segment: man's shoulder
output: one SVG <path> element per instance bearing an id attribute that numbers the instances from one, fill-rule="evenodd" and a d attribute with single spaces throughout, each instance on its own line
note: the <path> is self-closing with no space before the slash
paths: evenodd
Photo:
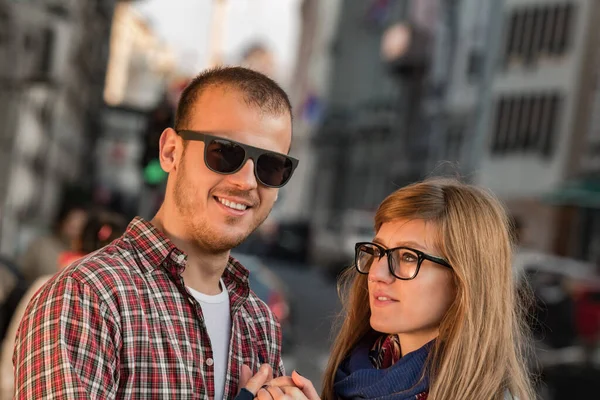
<path id="1" fill-rule="evenodd" d="M 33 295 L 28 307 L 30 318 L 35 319 L 46 318 L 47 313 L 57 313 L 64 312 L 65 307 L 82 300 L 86 303 L 90 303 L 110 313 L 116 317 L 120 306 L 127 301 L 127 291 L 134 287 L 133 269 L 125 249 L 120 247 L 115 243 L 88 255 L 74 262 L 59 272 L 51 276 L 44 277 L 46 281 Z"/>
<path id="2" fill-rule="evenodd" d="M 252 289 L 250 290 L 246 304 L 248 311 L 252 311 L 253 313 L 269 315 L 271 314 L 271 311 L 267 304 L 261 299 L 260 299 Z"/>
<path id="3" fill-rule="evenodd" d="M 135 275 L 141 273 L 131 247 L 124 244 L 122 240 L 118 240 L 109 245 L 76 261 L 67 267 L 55 277 L 54 281 L 72 280 L 78 284 L 90 287 L 101 297 L 105 294 L 113 295 L 132 285 Z"/>
<path id="4" fill-rule="evenodd" d="M 274 315 L 268 305 L 253 291 L 249 281 L 249 274 L 259 273 L 254 271 L 254 268 L 250 269 L 248 268 L 249 264 L 256 263 L 258 259 L 252 256 L 248 256 L 244 254 L 235 254 L 230 257 L 229 265 L 225 273 L 229 275 L 230 279 L 233 276 L 238 282 L 238 286 L 249 287 L 249 293 L 244 305 L 244 309 L 254 320 L 258 320 L 260 322 L 273 322 L 277 322 Z"/>
<path id="5" fill-rule="evenodd" d="M 89 254 L 74 262 L 68 267 L 66 272 L 75 278 L 84 279 L 88 276 L 97 273 L 103 273 L 107 271 L 114 271 L 121 272 L 130 271 L 135 268 L 136 264 L 133 248 L 121 239 L 117 239 L 116 241 L 94 252 Z"/>
<path id="6" fill-rule="evenodd" d="M 248 298 L 245 304 L 246 311 L 252 318 L 256 322 L 260 325 L 270 328 L 271 325 L 279 326 L 279 322 L 274 314 L 268 305 L 261 299 L 251 290 L 250 291 Z"/>

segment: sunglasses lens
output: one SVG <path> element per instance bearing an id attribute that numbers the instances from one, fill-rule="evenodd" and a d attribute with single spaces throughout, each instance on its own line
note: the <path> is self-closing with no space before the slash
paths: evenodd
<path id="1" fill-rule="evenodd" d="M 240 146 L 227 140 L 215 139 L 210 142 L 206 150 L 206 162 L 208 167 L 219 173 L 230 173 L 236 171 L 242 164 L 245 158 L 245 150 Z"/>
<path id="2" fill-rule="evenodd" d="M 276 187 L 280 187 L 286 184 L 290 178 L 292 173 L 293 167 L 292 161 L 287 157 L 281 155 L 270 153 L 259 155 L 257 162 L 257 176 L 259 180 L 266 185 Z"/>

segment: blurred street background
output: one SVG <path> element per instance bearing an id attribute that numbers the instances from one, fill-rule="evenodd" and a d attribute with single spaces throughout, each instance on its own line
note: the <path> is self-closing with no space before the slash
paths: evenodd
<path id="1" fill-rule="evenodd" d="M 503 200 L 518 230 L 519 244 L 514 264 L 518 278 L 530 281 L 537 302 L 531 309 L 531 325 L 536 337 L 536 356 L 531 368 L 540 376 L 539 393 L 543 399 L 598 398 L 600 391 L 600 91 L 600 0 L 0 0 L 0 334 L 3 338 L 21 296 L 35 279 L 67 262 L 85 224 L 89 210 L 107 210 L 127 220 L 137 215 L 150 219 L 160 204 L 166 178 L 158 163 L 158 138 L 165 127 L 172 126 L 177 99 L 188 81 L 202 69 L 221 64 L 248 66 L 271 76 L 290 94 L 296 115 L 291 155 L 302 160 L 291 183 L 282 190 L 270 218 L 235 253 L 252 272 L 252 287 L 279 317 L 284 327 L 284 358 L 288 371 L 296 368 L 319 387 L 340 306 L 336 290 L 335 276 L 352 262 L 354 242 L 372 239 L 375 207 L 394 189 L 432 175 L 454 175 L 492 190 Z M 0 385 L 12 376 L 0 368 Z"/>

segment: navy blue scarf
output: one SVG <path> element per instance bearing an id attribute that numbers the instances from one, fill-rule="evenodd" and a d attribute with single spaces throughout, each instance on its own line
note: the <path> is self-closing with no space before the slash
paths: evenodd
<path id="1" fill-rule="evenodd" d="M 426 362 L 433 340 L 414 352 L 406 354 L 397 362 L 389 368 L 381 369 L 375 368 L 369 358 L 369 351 L 373 341 L 366 340 L 355 348 L 338 369 L 335 376 L 334 391 L 339 398 L 344 400 L 365 399 L 390 400 L 413 400 L 427 397 L 422 395 L 429 391 L 429 380 L 427 375 L 422 378 Z"/>

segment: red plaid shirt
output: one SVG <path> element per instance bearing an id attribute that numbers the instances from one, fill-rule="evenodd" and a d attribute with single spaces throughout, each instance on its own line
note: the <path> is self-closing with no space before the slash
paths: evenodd
<path id="1" fill-rule="evenodd" d="M 19 328 L 14 354 L 16 398 L 28 400 L 46 398 L 75 399 L 212 399 L 214 395 L 213 353 L 200 305 L 187 290 L 181 276 L 186 264 L 186 255 L 172 244 L 165 236 L 146 221 L 136 217 L 123 236 L 110 245 L 70 266 L 45 285 L 30 303 Z M 235 398 L 242 364 L 247 364 L 255 373 L 262 361 L 271 364 L 277 377 L 284 373 L 280 355 L 281 329 L 272 312 L 248 287 L 248 271 L 231 258 L 222 278 L 230 295 L 232 326 L 227 373 L 224 393 L 226 398 Z"/>

